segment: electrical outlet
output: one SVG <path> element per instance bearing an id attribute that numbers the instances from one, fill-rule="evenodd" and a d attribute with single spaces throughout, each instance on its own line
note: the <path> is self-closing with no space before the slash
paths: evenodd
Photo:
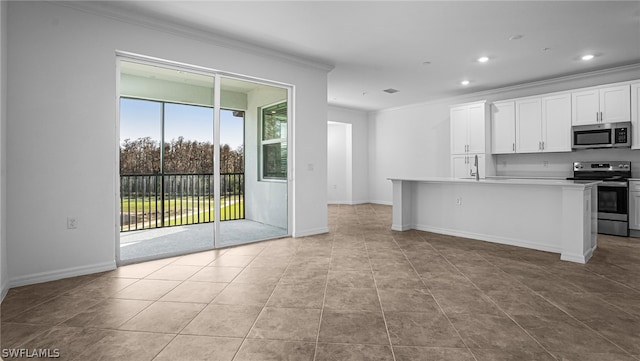
<path id="1" fill-rule="evenodd" d="M 549 165 L 549 161 L 544 161 L 543 164 L 543 165 L 546 169 Z"/>
<path id="2" fill-rule="evenodd" d="M 75 217 L 67 217 L 67 229 L 77 229 L 78 227 L 78 219 Z"/>
<path id="3" fill-rule="evenodd" d="M 503 163 L 502 164 L 503 168 L 506 168 L 507 166 L 507 161 L 505 160 L 501 162 Z"/>
<path id="4" fill-rule="evenodd" d="M 456 200 L 456 205 L 462 205 L 462 199 L 461 197 L 457 197 Z"/>

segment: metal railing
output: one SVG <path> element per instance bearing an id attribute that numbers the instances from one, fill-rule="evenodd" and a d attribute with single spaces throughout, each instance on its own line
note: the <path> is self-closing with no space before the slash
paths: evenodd
<path id="1" fill-rule="evenodd" d="M 146 229 L 213 222 L 215 218 L 214 185 L 214 174 L 146 174 L 144 175 L 120 175 L 120 232 Z M 220 173 L 220 221 L 244 219 L 244 192 L 245 184 L 244 173 Z"/>

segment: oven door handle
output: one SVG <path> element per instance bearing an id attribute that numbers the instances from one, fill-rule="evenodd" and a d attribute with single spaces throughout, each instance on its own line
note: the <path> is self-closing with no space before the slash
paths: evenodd
<path id="1" fill-rule="evenodd" d="M 628 188 L 628 183 L 626 182 L 603 182 L 598 184 L 598 187 L 621 187 Z"/>

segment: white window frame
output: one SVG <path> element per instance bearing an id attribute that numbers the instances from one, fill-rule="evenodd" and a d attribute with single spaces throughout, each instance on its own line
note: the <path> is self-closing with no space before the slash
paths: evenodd
<path id="1" fill-rule="evenodd" d="M 288 179 L 288 172 L 290 159 L 289 156 L 290 151 L 289 134 L 290 130 L 289 111 L 289 103 L 288 99 L 286 99 L 259 107 L 258 110 L 259 115 L 258 117 L 259 121 L 258 144 L 258 156 L 259 160 L 258 164 L 259 170 L 258 168 L 259 181 L 272 182 L 286 182 Z M 267 108 L 287 102 L 287 129 L 286 133 L 283 137 L 275 139 L 263 140 L 264 126 L 263 112 L 265 108 Z M 273 144 L 277 144 L 280 143 L 287 143 L 287 170 L 283 177 L 264 177 L 264 145 Z"/>

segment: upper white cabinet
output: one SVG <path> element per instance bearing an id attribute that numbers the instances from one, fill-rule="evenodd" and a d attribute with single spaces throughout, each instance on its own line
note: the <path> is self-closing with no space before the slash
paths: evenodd
<path id="1" fill-rule="evenodd" d="M 567 93 L 550 94 L 545 96 L 523 98 L 510 101 L 497 102 L 492 105 L 492 150 L 494 154 L 551 152 L 571 152 L 571 94 Z"/>
<path id="2" fill-rule="evenodd" d="M 640 82 L 631 84 L 631 111 L 632 133 L 632 149 L 640 149 Z"/>
<path id="3" fill-rule="evenodd" d="M 534 98 L 530 99 L 516 100 L 515 104 L 516 134 L 516 149 L 518 153 L 528 153 L 539 152 L 543 150 L 542 139 L 542 108 L 540 98 Z"/>
<path id="4" fill-rule="evenodd" d="M 577 91 L 572 93 L 572 125 L 580 125 L 602 123 L 606 123 L 630 121 L 630 85 L 596 87 Z"/>
<path id="5" fill-rule="evenodd" d="M 542 112 L 542 150 L 545 152 L 571 152 L 571 97 L 569 93 L 560 94 L 545 96 L 541 98 Z"/>
<path id="6" fill-rule="evenodd" d="M 450 111 L 451 129 L 451 154 L 485 153 L 485 137 L 486 133 L 485 130 L 486 126 L 485 119 L 486 110 L 485 101 L 472 103 L 452 107 Z"/>
<path id="7" fill-rule="evenodd" d="M 515 101 L 504 101 L 502 102 L 496 102 L 491 105 L 491 130 L 492 134 L 491 141 L 493 154 L 504 154 L 515 153 L 516 149 L 515 113 Z"/>

